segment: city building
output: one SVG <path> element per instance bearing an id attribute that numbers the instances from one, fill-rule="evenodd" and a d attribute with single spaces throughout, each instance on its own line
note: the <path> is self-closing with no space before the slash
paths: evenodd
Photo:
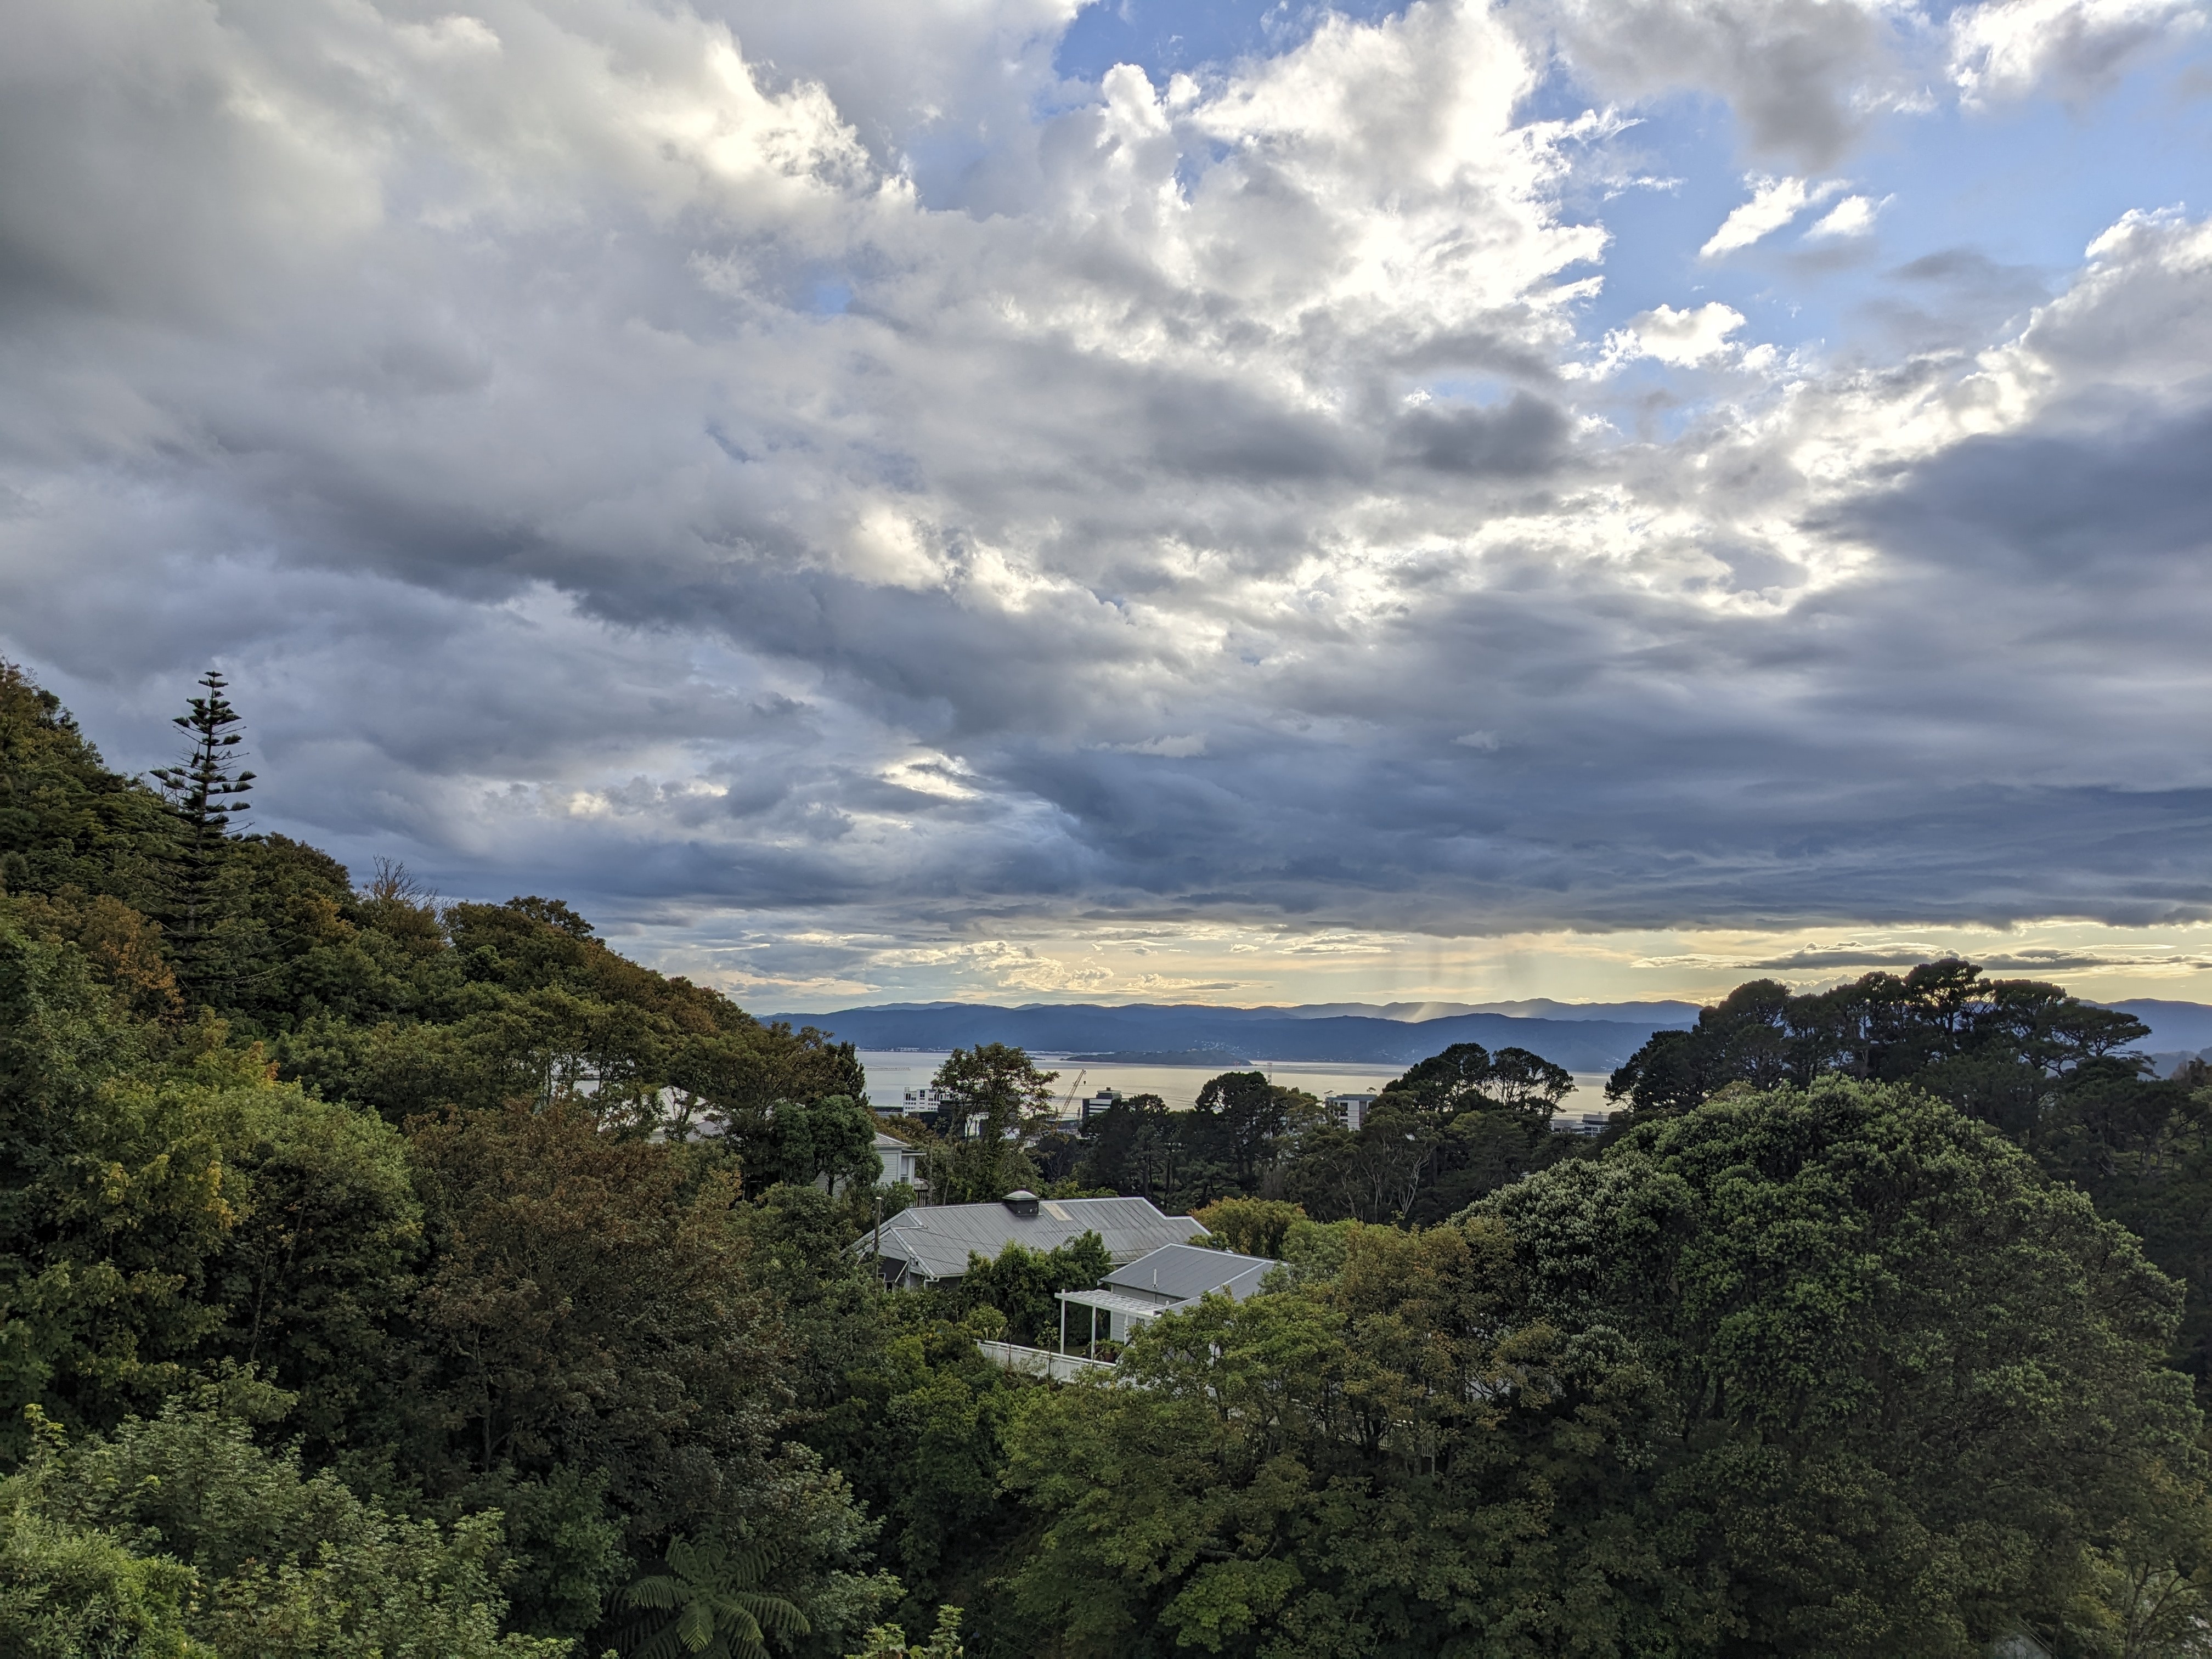
<path id="1" fill-rule="evenodd" d="M 1121 1091 L 1103 1086 L 1092 1095 L 1077 1103 L 1076 1118 L 1079 1127 L 1087 1127 L 1094 1115 L 1100 1115 L 1124 1098 Z"/>
<path id="2" fill-rule="evenodd" d="M 1356 1132 L 1363 1127 L 1367 1114 L 1379 1097 L 1377 1093 L 1339 1093 L 1324 1097 L 1323 1104 L 1334 1121 L 1346 1128 Z"/>

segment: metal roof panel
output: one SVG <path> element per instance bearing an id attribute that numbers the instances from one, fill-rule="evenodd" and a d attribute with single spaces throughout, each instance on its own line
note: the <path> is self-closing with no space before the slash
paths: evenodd
<path id="1" fill-rule="evenodd" d="M 1101 1286 L 1161 1296 L 1178 1302 L 1195 1300 L 1212 1291 L 1224 1291 L 1237 1301 L 1258 1290 L 1267 1272 L 1280 1264 L 1274 1261 L 1177 1243 L 1162 1247 L 1107 1274 Z"/>
<path id="2" fill-rule="evenodd" d="M 1191 1237 L 1206 1236 L 1205 1229 L 1185 1216 L 1166 1216 L 1145 1198 L 1113 1197 L 1041 1200 L 1036 1217 L 1018 1216 L 1000 1201 L 908 1208 L 883 1223 L 881 1248 L 884 1256 L 904 1261 L 912 1271 L 933 1279 L 962 1277 L 970 1254 L 993 1260 L 1010 1243 L 1018 1243 L 1033 1250 L 1047 1252 L 1096 1231 L 1115 1262 L 1130 1262 L 1169 1244 L 1180 1245 Z M 873 1230 L 858 1243 L 863 1254 L 873 1246 Z"/>

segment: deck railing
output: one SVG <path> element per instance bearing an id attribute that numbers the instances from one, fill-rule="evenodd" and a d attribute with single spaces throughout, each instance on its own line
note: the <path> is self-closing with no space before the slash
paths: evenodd
<path id="1" fill-rule="evenodd" d="M 1110 1378 L 1117 1369 L 1110 1363 L 1005 1342 L 979 1340 L 976 1345 L 982 1356 L 1010 1370 L 1063 1382 L 1093 1373 Z"/>

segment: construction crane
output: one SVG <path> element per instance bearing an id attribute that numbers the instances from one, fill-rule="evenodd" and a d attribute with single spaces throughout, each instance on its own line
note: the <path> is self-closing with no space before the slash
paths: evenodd
<path id="1" fill-rule="evenodd" d="M 1075 1102 L 1084 1082 L 1087 1078 L 1087 1069 L 1079 1071 L 1076 1079 L 1061 1102 L 1056 1118 L 1064 1121 L 1073 1113 Z"/>

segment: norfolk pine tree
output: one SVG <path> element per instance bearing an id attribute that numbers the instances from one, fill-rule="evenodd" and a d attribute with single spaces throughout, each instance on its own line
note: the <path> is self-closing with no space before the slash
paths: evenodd
<path id="1" fill-rule="evenodd" d="M 249 808 L 240 797 L 251 790 L 256 774 L 233 769 L 240 757 L 231 752 L 244 739 L 232 729 L 243 720 L 226 699 L 227 680 L 218 671 L 210 670 L 198 682 L 207 695 L 189 699 L 190 714 L 174 718 L 173 723 L 193 737 L 192 747 L 176 766 L 152 769 L 150 775 L 168 795 L 179 829 L 167 918 L 173 950 L 188 985 L 204 980 L 210 935 L 213 928 L 214 890 L 225 852 L 229 817 Z"/>

